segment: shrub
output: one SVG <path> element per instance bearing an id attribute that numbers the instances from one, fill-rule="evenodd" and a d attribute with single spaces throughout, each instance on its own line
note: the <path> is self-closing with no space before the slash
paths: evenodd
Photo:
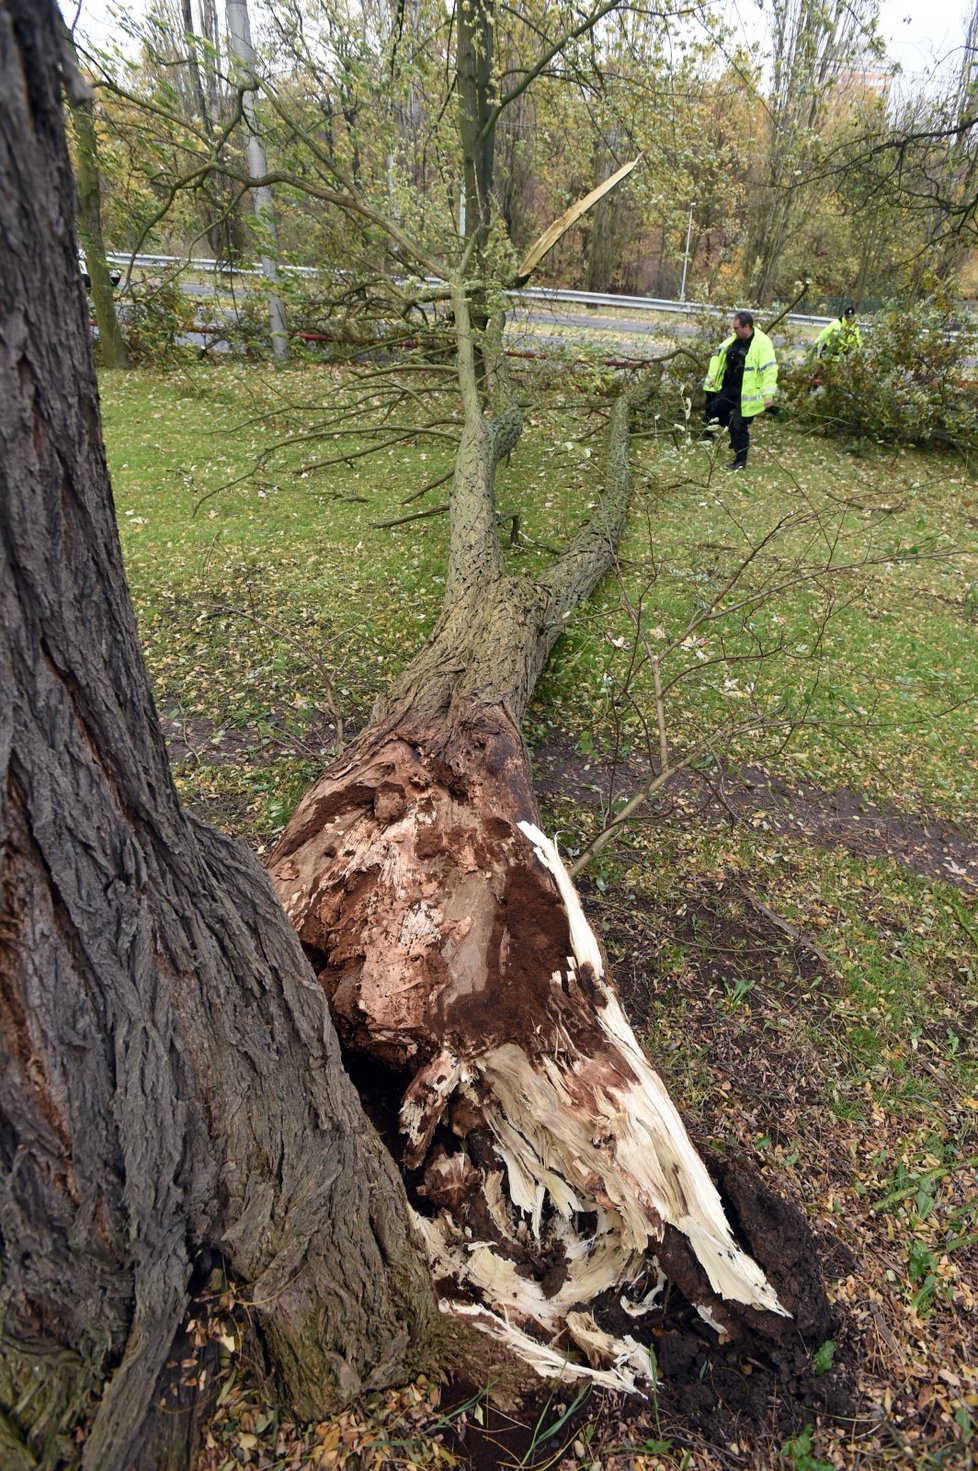
<path id="1" fill-rule="evenodd" d="M 811 354 L 802 364 L 789 367 L 785 374 L 785 395 L 793 417 L 839 437 L 923 446 L 947 445 L 966 450 L 978 449 L 978 392 L 972 360 L 978 350 L 978 330 L 948 295 L 942 295 L 916 307 L 891 311 L 863 329 L 863 348 L 818 364 L 819 391 L 812 392 L 811 381 L 817 366 Z"/>
<path id="2" fill-rule="evenodd" d="M 132 280 L 120 302 L 119 317 L 131 363 L 161 368 L 170 365 L 186 355 L 186 349 L 180 346 L 178 340 L 193 313 L 176 276 L 169 275 L 156 279 Z"/>

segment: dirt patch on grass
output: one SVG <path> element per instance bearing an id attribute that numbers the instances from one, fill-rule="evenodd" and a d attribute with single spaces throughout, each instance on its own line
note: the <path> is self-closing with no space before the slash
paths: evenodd
<path id="1" fill-rule="evenodd" d="M 222 726 L 207 717 L 162 717 L 160 722 L 171 763 L 176 766 L 198 763 L 231 766 L 259 757 L 270 765 L 287 755 L 326 761 L 335 749 L 336 729 L 324 715 L 300 730 L 295 730 L 294 711 L 284 710 L 270 710 L 261 719 Z"/>
<path id="2" fill-rule="evenodd" d="M 827 791 L 810 784 L 788 783 L 758 767 L 742 767 L 703 777 L 696 773 L 680 773 L 659 798 L 658 806 L 636 816 L 636 822 L 660 821 L 663 811 L 675 820 L 718 824 L 733 823 L 796 838 L 820 847 L 840 847 L 858 856 L 893 859 L 923 878 L 944 880 L 971 895 L 978 894 L 978 835 L 933 816 L 873 802 L 851 790 Z M 164 718 L 161 722 L 172 764 L 179 767 L 203 763 L 229 767 L 245 761 L 272 766 L 285 757 L 326 760 L 335 748 L 335 729 L 324 715 L 297 731 L 292 710 L 270 710 L 263 719 L 224 728 L 205 718 Z M 607 798 L 612 773 L 604 762 L 583 757 L 570 742 L 554 740 L 533 750 L 533 763 L 538 794 L 570 797 L 589 810 L 599 810 Z M 649 764 L 633 758 L 614 769 L 615 792 L 635 791 L 651 778 Z"/>
<path id="3" fill-rule="evenodd" d="M 827 791 L 810 784 L 785 782 L 756 766 L 721 771 L 706 778 L 694 773 L 680 773 L 659 797 L 659 809 L 664 805 L 675 819 L 744 824 L 768 832 L 790 836 L 821 847 L 837 846 L 859 856 L 892 858 L 923 878 L 944 880 L 970 894 L 978 894 L 978 836 L 933 816 L 875 803 L 851 790 Z M 597 760 L 585 760 L 570 744 L 556 741 L 535 748 L 533 758 L 538 793 L 568 796 L 594 810 L 607 800 L 611 770 Z M 615 791 L 630 792 L 639 789 L 653 774 L 647 763 L 631 760 L 615 769 Z M 638 814 L 637 821 L 653 820 Z"/>
<path id="4" fill-rule="evenodd" d="M 728 996 L 741 998 L 753 1011 L 761 1002 L 774 989 L 779 1008 L 810 1005 L 816 981 L 820 985 L 832 981 L 829 961 L 812 936 L 783 918 L 739 882 L 704 886 L 689 896 L 673 922 L 673 934 L 689 951 L 697 975 L 705 987 L 722 989 Z"/>

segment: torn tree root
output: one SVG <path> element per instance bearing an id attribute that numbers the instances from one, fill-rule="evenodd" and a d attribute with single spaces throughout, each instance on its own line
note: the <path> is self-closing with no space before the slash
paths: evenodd
<path id="1" fill-rule="evenodd" d="M 409 1079 L 400 1106 L 403 1158 L 443 1306 L 511 1345 L 542 1373 L 579 1374 L 634 1393 L 654 1375 L 639 1327 L 673 1273 L 711 1326 L 737 1337 L 748 1320 L 788 1318 L 788 1307 L 730 1229 L 716 1188 L 667 1093 L 632 1032 L 557 849 L 538 827 L 520 734 L 498 710 L 481 710 L 463 726 L 368 733 L 305 797 L 269 863 L 278 892 L 326 988 L 345 1047 Z M 613 1293 L 635 1331 L 602 1327 L 591 1306 Z M 677 1242 L 690 1254 L 683 1268 Z"/>

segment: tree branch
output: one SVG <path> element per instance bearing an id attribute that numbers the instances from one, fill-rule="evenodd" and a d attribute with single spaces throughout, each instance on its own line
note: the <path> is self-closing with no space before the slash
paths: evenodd
<path id="1" fill-rule="evenodd" d="M 603 17 L 618 7 L 621 0 L 608 0 L 577 26 L 568 30 L 544 52 L 533 67 L 525 73 L 519 84 L 506 93 L 491 110 L 479 135 L 480 140 L 489 136 L 505 108 L 521 96 L 550 63 L 571 41 L 579 38 L 594 28 Z"/>

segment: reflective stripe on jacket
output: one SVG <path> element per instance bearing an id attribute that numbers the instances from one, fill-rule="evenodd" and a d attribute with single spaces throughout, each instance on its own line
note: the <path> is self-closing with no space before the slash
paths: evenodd
<path id="1" fill-rule="evenodd" d="M 818 357 L 831 357 L 838 353 L 846 353 L 854 347 L 858 348 L 862 346 L 860 330 L 856 323 L 847 318 L 840 318 L 832 321 L 819 333 L 815 340 L 815 352 Z"/>
<path id="2" fill-rule="evenodd" d="M 776 396 L 778 369 L 773 344 L 767 336 L 755 328 L 745 359 L 740 408 L 741 415 L 745 418 L 753 417 L 764 409 L 766 401 Z M 724 341 L 711 359 L 703 387 L 709 393 L 717 393 L 722 387 L 728 350 L 737 337 L 735 333 Z"/>

